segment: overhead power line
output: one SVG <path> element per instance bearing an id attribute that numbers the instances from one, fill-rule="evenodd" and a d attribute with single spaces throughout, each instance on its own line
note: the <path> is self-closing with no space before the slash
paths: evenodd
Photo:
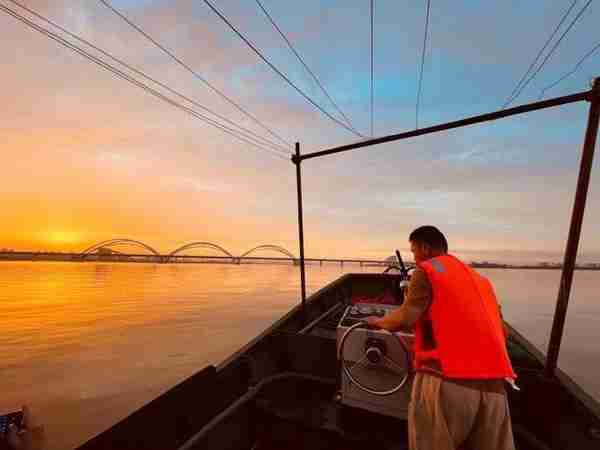
<path id="1" fill-rule="evenodd" d="M 539 59 L 550 43 L 568 16 L 576 4 L 578 0 L 573 0 L 573 1 L 567 10 L 566 10 L 561 19 L 553 31 L 535 57 L 526 71 L 513 89 L 513 90 L 505 102 L 503 108 L 507 107 L 513 99 L 513 98 L 527 77 L 531 72 L 537 63 Z"/>
<path id="2" fill-rule="evenodd" d="M 145 73 L 122 60 L 114 56 L 87 40 L 76 34 L 71 32 L 53 21 L 20 3 L 14 0 L 7 0 L 41 20 L 51 25 L 62 32 L 82 43 L 92 48 L 113 61 L 122 65 L 133 72 L 154 83 L 182 99 L 187 101 L 199 108 L 219 118 L 232 126 L 239 128 L 242 135 L 247 134 L 258 140 L 262 141 L 263 145 L 269 146 L 276 150 L 278 150 L 287 155 L 290 153 L 288 149 L 257 134 L 246 128 L 213 111 L 185 95 L 173 89 L 167 85 L 149 76 Z"/>
<path id="3" fill-rule="evenodd" d="M 542 89 L 539 99 L 543 98 L 546 91 L 554 87 L 567 78 L 575 73 L 583 63 L 597 51 L 600 49 L 600 43 L 598 43 L 580 59 L 572 69 L 557 80 L 551 84 Z"/>
<path id="4" fill-rule="evenodd" d="M 375 136 L 374 135 L 374 0 L 370 0 L 370 60 L 371 64 L 370 79 L 370 103 L 371 121 L 370 125 L 371 137 Z"/>
<path id="5" fill-rule="evenodd" d="M 312 77 L 321 90 L 333 106 L 340 114 L 348 125 L 355 131 L 357 130 L 346 115 L 336 103 L 322 84 L 317 76 L 309 67 L 285 34 L 277 24 L 273 18 L 259 0 L 255 1 L 274 27 L 285 41 L 290 49 Z"/>
<path id="6" fill-rule="evenodd" d="M 105 0 L 98 0 L 105 6 L 129 25 L 141 34 L 147 39 L 195 77 L 201 81 L 214 92 L 245 115 L 262 128 L 289 148 L 293 147 L 290 143 L 263 123 L 244 108 L 226 95 L 182 60 L 153 38 L 140 27 L 133 22 L 126 16 L 118 10 L 109 2 Z"/>
<path id="7" fill-rule="evenodd" d="M 422 89 L 422 85 L 424 66 L 426 49 L 428 34 L 430 11 L 430 0 L 427 0 L 426 11 L 425 26 L 421 59 L 420 72 L 418 84 L 417 97 L 416 103 L 415 128 L 418 129 L 419 123 L 419 115 L 420 101 Z"/>
<path id="8" fill-rule="evenodd" d="M 360 137 L 365 137 L 365 136 L 354 130 L 347 125 L 336 118 L 326 111 L 295 84 L 283 73 L 275 66 L 257 49 L 255 45 L 251 42 L 233 26 L 229 20 L 214 6 L 207 0 L 203 0 L 210 8 L 223 22 L 229 26 L 231 30 L 251 48 L 254 53 L 303 97 L 317 109 L 331 120 L 347 130 Z"/>
<path id="9" fill-rule="evenodd" d="M 212 119 L 201 114 L 192 109 L 173 100 L 138 80 L 121 71 L 113 66 L 91 54 L 53 32 L 31 21 L 19 13 L 4 5 L 0 4 L 0 10 L 13 17 L 31 28 L 91 61 L 120 78 L 137 86 L 159 99 L 164 101 L 179 109 L 184 111 L 198 119 L 203 121 L 240 140 L 258 149 L 266 151 L 272 155 L 288 161 L 288 158 L 280 153 L 270 148 L 263 146 L 247 137 L 243 137 L 236 131 L 217 122 Z"/>
<path id="10" fill-rule="evenodd" d="M 537 75 L 542 69 L 546 63 L 554 53 L 563 39 L 577 22 L 589 6 L 593 0 L 588 0 L 586 4 L 581 9 L 555 43 L 551 49 L 547 54 L 540 65 L 537 68 L 530 76 L 522 85 L 514 96 L 506 103 L 504 107 L 508 106 L 513 101 L 520 95 L 525 88 Z"/>

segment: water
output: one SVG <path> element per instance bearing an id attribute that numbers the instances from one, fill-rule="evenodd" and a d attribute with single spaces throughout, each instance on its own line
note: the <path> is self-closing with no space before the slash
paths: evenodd
<path id="1" fill-rule="evenodd" d="M 299 269 L 290 265 L 247 265 L 185 264 L 174 265 L 36 262 L 1 262 L 0 267 L 0 390 L 0 412 L 16 409 L 24 402 L 32 404 L 46 426 L 50 450 L 74 447 L 114 423 L 170 387 L 209 364 L 217 364 L 284 314 L 299 301 Z M 594 364 L 600 355 L 600 346 L 597 341 L 600 324 L 600 305 L 597 288 L 600 284 L 600 272 L 578 272 L 575 277 L 559 365 L 596 398 L 600 400 L 600 367 Z M 544 351 L 547 347 L 560 272 L 544 270 L 484 270 L 494 283 L 507 320 Z M 349 271 L 371 270 L 347 265 L 343 268 L 333 265 L 309 267 L 307 272 L 308 294 Z"/>

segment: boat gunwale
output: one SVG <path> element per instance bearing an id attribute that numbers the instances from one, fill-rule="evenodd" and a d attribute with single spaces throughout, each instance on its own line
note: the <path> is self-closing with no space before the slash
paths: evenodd
<path id="1" fill-rule="evenodd" d="M 298 314 L 302 314 L 303 305 L 299 303 L 270 326 L 235 352 L 215 366 L 217 370 L 217 373 L 224 369 L 231 364 L 238 358 L 249 351 L 265 338 L 272 334 L 284 325 L 288 321 Z M 359 274 L 351 273 L 346 273 L 326 285 L 309 296 L 306 301 L 305 309 L 312 305 L 322 297 L 326 292 L 344 284 L 348 280 Z"/>
<path id="2" fill-rule="evenodd" d="M 568 375 L 564 371 L 557 367 L 554 376 L 565 389 L 577 400 L 583 404 L 585 408 L 593 414 L 598 421 L 600 421 L 600 402 L 595 399 L 581 387 Z M 546 357 L 541 350 L 534 345 L 511 325 L 505 321 L 505 323 L 508 327 L 510 332 L 510 337 L 514 339 L 517 344 L 522 346 L 534 359 L 545 367 Z M 541 375 L 544 369 L 539 369 Z"/>

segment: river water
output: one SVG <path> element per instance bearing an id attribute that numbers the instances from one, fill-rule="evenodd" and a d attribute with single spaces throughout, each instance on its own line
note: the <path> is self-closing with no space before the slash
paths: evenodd
<path id="1" fill-rule="evenodd" d="M 299 268 L 289 265 L 171 264 L 167 265 L 111 263 L 0 262 L 0 413 L 16 409 L 24 402 L 31 404 L 46 426 L 50 450 L 72 448 L 100 432 L 170 387 L 209 364 L 217 364 L 284 314 L 299 301 Z M 559 365 L 589 393 L 600 401 L 600 271 L 577 271 L 575 275 Z M 560 276 L 557 270 L 512 270 L 491 269 L 483 271 L 494 283 L 506 319 L 540 349 L 546 351 Z M 381 271 L 353 265 L 327 265 L 307 267 L 308 294 L 347 272 Z"/>

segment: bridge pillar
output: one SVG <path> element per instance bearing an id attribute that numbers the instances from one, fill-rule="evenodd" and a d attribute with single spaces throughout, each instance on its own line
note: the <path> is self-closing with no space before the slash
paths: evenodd
<path id="1" fill-rule="evenodd" d="M 323 264 L 323 260 L 320 260 L 320 266 L 324 265 Z"/>

